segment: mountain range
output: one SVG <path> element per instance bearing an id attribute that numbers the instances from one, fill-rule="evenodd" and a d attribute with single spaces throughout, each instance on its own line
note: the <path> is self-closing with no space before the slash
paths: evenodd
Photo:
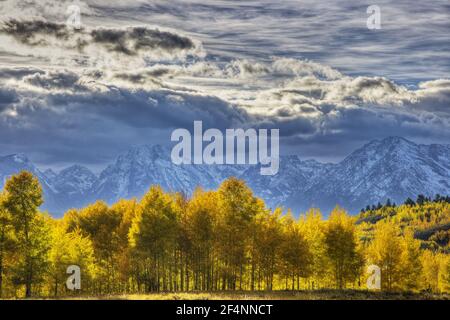
<path id="1" fill-rule="evenodd" d="M 146 145 L 132 148 L 118 158 L 98 175 L 81 165 L 74 165 L 58 172 L 51 170 L 42 171 L 23 154 L 17 154 L 0 157 L 0 181 L 2 186 L 8 177 L 23 170 L 28 170 L 37 176 L 43 187 L 45 202 L 42 208 L 55 216 L 60 216 L 69 208 L 79 208 L 97 200 L 103 200 L 110 204 L 121 198 L 141 197 L 153 184 L 161 185 L 166 191 L 179 191 L 190 195 L 197 186 L 201 186 L 205 189 L 216 189 L 222 181 L 232 176 L 244 179 L 258 197 L 262 197 L 270 207 L 281 206 L 292 209 L 296 213 L 315 207 L 320 208 L 325 215 L 338 204 L 354 214 L 367 205 L 380 202 L 384 203 L 387 199 L 399 203 L 409 197 L 414 198 L 419 194 L 430 196 L 437 194 L 446 195 L 450 194 L 450 145 L 420 145 L 399 137 L 389 137 L 382 140 L 374 140 L 355 151 L 338 163 L 321 163 L 314 160 L 302 160 L 297 156 L 281 156 L 280 161 L 280 170 L 276 176 L 261 176 L 258 165 L 176 165 L 172 163 L 169 148 L 157 145 Z"/>

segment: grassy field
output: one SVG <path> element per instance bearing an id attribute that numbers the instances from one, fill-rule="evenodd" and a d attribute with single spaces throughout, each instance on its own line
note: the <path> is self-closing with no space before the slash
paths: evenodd
<path id="1" fill-rule="evenodd" d="M 63 299 L 116 300 L 449 300 L 450 296 L 425 293 L 394 293 L 374 292 L 351 290 L 340 291 L 336 290 L 321 290 L 319 291 L 304 291 L 288 292 L 284 291 L 270 292 L 235 292 L 193 293 L 176 293 L 142 294 L 121 295 L 73 297 L 71 298 L 65 297 Z"/>

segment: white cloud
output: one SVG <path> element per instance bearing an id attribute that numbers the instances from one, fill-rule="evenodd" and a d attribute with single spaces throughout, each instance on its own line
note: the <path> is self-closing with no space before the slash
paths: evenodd
<path id="1" fill-rule="evenodd" d="M 369 33 L 365 29 L 365 9 L 335 2 L 261 1 L 120 1 L 116 2 L 84 1 L 83 30 L 77 31 L 66 27 L 64 23 L 67 1 L 51 5 L 55 1 L 0 1 L 2 54 L 0 60 L 6 64 L 0 70 L 0 146 L 5 150 L 44 153 L 55 161 L 86 158 L 93 149 L 101 149 L 105 157 L 117 154 L 117 147 L 140 143 L 165 142 L 166 131 L 176 127 L 189 127 L 194 120 L 203 120 L 206 126 L 222 127 L 239 126 L 272 127 L 279 128 L 285 142 L 301 149 L 307 142 L 309 152 L 331 155 L 343 154 L 355 147 L 355 141 L 365 141 L 390 135 L 400 135 L 411 138 L 424 137 L 441 142 L 450 139 L 450 81 L 441 75 L 448 75 L 448 44 L 443 43 L 441 1 L 433 5 L 420 4 L 424 11 L 431 10 L 435 19 L 429 24 L 419 24 L 424 21 L 423 14 L 411 12 L 416 22 L 399 15 L 397 26 L 386 20 L 381 33 Z M 385 19 L 400 14 L 406 5 L 402 2 L 381 6 Z M 427 34 L 432 50 L 424 50 L 423 34 Z M 391 80 L 389 74 L 399 75 L 402 81 Z M 19 19 L 11 26 L 12 17 Z"/>
<path id="2" fill-rule="evenodd" d="M 64 23 L 67 18 L 67 10 L 70 5 L 75 5 L 79 6 L 83 15 L 92 16 L 98 15 L 95 10 L 95 9 L 90 6 L 87 1 L 77 0 L 60 0 L 56 1 L 52 0 L 2 0 L 0 3 L 0 20 L 8 20 L 12 18 L 19 19 L 25 19 L 36 18 L 47 19 L 55 22 Z"/>

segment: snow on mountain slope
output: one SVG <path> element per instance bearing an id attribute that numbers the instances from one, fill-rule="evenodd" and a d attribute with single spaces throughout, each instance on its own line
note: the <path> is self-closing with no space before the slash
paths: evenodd
<path id="1" fill-rule="evenodd" d="M 55 199 L 54 195 L 56 191 L 53 186 L 49 178 L 42 172 L 28 159 L 26 155 L 22 154 L 15 154 L 11 155 L 0 157 L 0 188 L 4 188 L 3 187 L 7 179 L 13 175 L 25 170 L 30 172 L 34 174 L 39 180 L 42 186 L 43 191 L 45 196 L 44 198 L 46 202 L 43 208 L 52 208 L 56 206 Z"/>
<path id="2" fill-rule="evenodd" d="M 383 140 L 372 141 L 354 152 L 337 164 L 323 164 L 313 160 L 305 161 L 296 156 L 285 156 L 280 158 L 280 170 L 276 176 L 261 176 L 259 166 L 233 165 L 174 165 L 170 158 L 171 149 L 160 146 L 143 146 L 131 148 L 128 152 L 118 157 L 115 162 L 102 171 L 98 177 L 85 167 L 75 165 L 56 173 L 50 169 L 42 173 L 25 155 L 13 155 L 0 157 L 0 181 L 5 181 L 9 176 L 22 170 L 29 170 L 38 177 L 43 186 L 45 201 L 43 208 L 56 215 L 60 215 L 70 208 L 83 206 L 98 199 L 111 203 L 121 198 L 141 197 L 151 185 L 158 184 L 168 191 L 179 191 L 189 195 L 199 186 L 205 189 L 216 189 L 222 181 L 232 176 L 246 180 L 256 195 L 263 198 L 270 207 L 281 206 L 294 209 L 295 214 L 313 207 L 320 207 L 326 216 L 337 203 L 354 213 L 366 205 L 385 201 L 389 198 L 399 204 L 408 197 L 414 198 L 419 194 L 432 196 L 438 193 L 444 195 L 450 194 L 450 145 L 418 145 L 400 137 L 391 137 Z"/>
<path id="3" fill-rule="evenodd" d="M 97 180 L 97 178 L 90 170 L 85 167 L 77 165 L 74 165 L 61 171 L 60 173 L 53 177 L 52 182 L 54 186 L 58 193 L 62 194 L 75 195 L 77 194 L 82 195 L 90 192 L 94 184 Z"/>
<path id="4" fill-rule="evenodd" d="M 408 197 L 414 198 L 419 194 L 430 196 L 437 194 L 450 194 L 450 147 L 443 145 L 418 145 L 405 139 L 397 137 L 390 137 L 380 141 L 373 141 L 354 152 L 338 164 L 326 171 L 324 175 L 303 192 L 295 194 L 288 200 L 288 205 L 304 210 L 312 206 L 317 206 L 326 211 L 331 210 L 337 203 L 351 211 L 355 212 L 369 204 L 385 201 L 389 198 L 397 202 L 402 202 Z"/>
<path id="5" fill-rule="evenodd" d="M 291 156 L 285 156 L 280 158 L 280 165 L 279 174 L 272 176 L 264 176 L 260 175 L 259 166 L 249 167 L 240 178 L 245 179 L 256 195 L 265 199 L 269 207 L 284 206 L 288 198 L 295 193 L 299 193 L 307 189 L 332 165 L 330 164 L 323 164 L 313 160 L 302 161 L 298 156 L 293 155 Z"/>
<path id="6" fill-rule="evenodd" d="M 118 157 L 115 163 L 102 172 L 99 179 L 92 190 L 99 198 L 104 199 L 109 202 L 115 201 L 120 198 L 138 197 L 144 194 L 152 184 L 158 184 L 168 191 L 180 191 L 190 194 L 197 186 L 201 186 L 205 189 L 209 189 L 216 188 L 225 176 L 239 175 L 242 170 L 241 166 L 218 166 L 196 165 L 185 165 L 179 166 L 172 163 L 170 156 L 171 149 L 156 145 L 158 146 L 143 146 L 133 148 L 125 154 Z"/>

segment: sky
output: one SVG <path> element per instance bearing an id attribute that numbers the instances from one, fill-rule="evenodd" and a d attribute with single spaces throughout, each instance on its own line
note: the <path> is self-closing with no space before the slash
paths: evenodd
<path id="1" fill-rule="evenodd" d="M 419 143 L 450 143 L 450 3 L 446 0 L 351 1 L 313 0 L 255 1 L 226 0 L 98 1 L 0 0 L 0 155 L 24 153 L 41 167 L 61 168 L 75 163 L 98 169 L 113 161 L 116 156 L 137 144 L 170 144 L 170 133 L 177 128 L 192 129 L 194 120 L 202 120 L 205 128 L 280 128 L 282 154 L 298 154 L 302 158 L 337 162 L 362 144 L 389 136 L 401 136 Z M 381 29 L 367 29 L 367 7 L 374 4 L 381 8 Z M 67 24 L 68 8 L 75 4 L 81 9 L 81 29 L 75 29 Z"/>

